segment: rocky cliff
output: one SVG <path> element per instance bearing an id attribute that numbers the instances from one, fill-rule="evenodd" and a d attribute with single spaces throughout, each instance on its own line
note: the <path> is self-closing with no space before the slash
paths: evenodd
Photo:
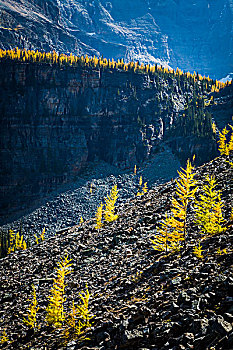
<path id="1" fill-rule="evenodd" d="M 103 67 L 76 67 L 34 63 L 19 63 L 5 60 L 0 64 L 0 85 L 2 93 L 0 98 L 1 124 L 1 171 L 0 175 L 1 187 L 1 212 L 3 216 L 10 211 L 16 211 L 23 206 L 33 203 L 61 185 L 73 181 L 88 162 L 102 160 L 122 169 L 132 169 L 135 164 L 140 165 L 152 155 L 162 150 L 165 144 L 183 163 L 195 153 L 198 165 L 216 156 L 216 145 L 212 131 L 210 113 L 203 111 L 203 100 L 195 96 L 207 84 L 200 81 L 193 85 L 190 79 L 162 72 L 154 74 L 138 73 L 116 69 L 103 69 Z M 228 106 L 227 113 L 231 116 L 232 110 Z M 216 114 L 216 120 L 221 112 L 221 108 Z M 229 93 L 224 98 L 229 99 Z M 219 99 L 220 105 L 223 99 Z"/>
<path id="2" fill-rule="evenodd" d="M 0 0 L 0 43 L 2 48 L 22 47 L 73 52 L 81 54 L 103 55 L 108 58 L 119 58 L 123 57 L 127 60 L 138 60 L 151 63 L 160 62 L 168 64 L 174 68 L 179 67 L 186 70 L 194 71 L 220 79 L 233 71 L 233 39 L 232 35 L 233 11 L 233 5 L 232 0 L 220 0 L 210 1 L 196 0 L 195 2 L 183 0 L 148 0 L 122 1 L 114 0 L 110 1 L 94 0 L 90 2 L 85 0 L 66 0 L 62 1 L 54 0 L 27 0 L 23 1 L 15 0 L 1 1 Z"/>

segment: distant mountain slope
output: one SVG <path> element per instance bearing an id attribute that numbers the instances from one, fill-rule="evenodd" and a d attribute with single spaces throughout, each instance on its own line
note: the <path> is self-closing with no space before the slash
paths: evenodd
<path id="1" fill-rule="evenodd" d="M 90 2 L 86 1 L 68 0 L 61 1 L 55 0 L 27 0 L 23 1 L 17 0 L 10 0 L 6 1 L 0 0 L 0 43 L 3 48 L 19 46 L 28 48 L 32 47 L 49 50 L 72 51 L 76 53 L 84 53 L 109 57 L 131 59 L 147 62 L 164 62 L 175 68 L 177 66 L 186 70 L 197 70 L 202 74 L 211 75 L 211 77 L 221 78 L 233 71 L 233 37 L 232 33 L 233 13 L 233 0 L 217 0 L 213 2 L 200 0 L 193 1 L 177 0 L 141 0 L 129 1 L 121 0 L 104 1 L 94 0 Z"/>

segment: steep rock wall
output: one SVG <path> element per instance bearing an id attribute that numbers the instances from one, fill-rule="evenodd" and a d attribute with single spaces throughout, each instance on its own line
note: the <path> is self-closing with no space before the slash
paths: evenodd
<path id="1" fill-rule="evenodd" d="M 73 67 L 60 67 L 56 65 L 43 64 L 2 62 L 0 66 L 0 83 L 1 93 L 0 97 L 1 133 L 0 144 L 1 154 L 0 186 L 1 193 L 0 204 L 2 213 L 11 210 L 16 210 L 18 206 L 33 201 L 44 196 L 50 191 L 60 185 L 74 180 L 88 161 L 92 161 L 100 159 L 124 169 L 133 168 L 134 164 L 140 164 L 149 157 L 151 153 L 156 152 L 165 140 L 169 141 L 169 131 L 185 104 L 185 93 L 191 93 L 186 86 L 176 86 L 176 80 L 171 77 L 165 80 L 158 76 L 121 71 Z M 214 144 L 207 141 L 206 144 L 195 137 L 174 139 L 175 135 L 173 131 L 173 137 L 170 144 L 182 161 L 195 152 L 198 156 L 199 162 L 206 161 L 212 157 L 215 151 Z M 173 105 L 169 110 L 165 108 L 172 92 Z"/>
<path id="2" fill-rule="evenodd" d="M 25 64 L 0 64 L 0 74 L 1 94 L 0 98 L 1 128 L 0 146 L 1 150 L 1 171 L 0 175 L 1 189 L 1 202 L 3 211 L 18 205 L 18 196 L 22 202 L 35 199 L 42 196 L 57 185 L 73 180 L 88 160 L 101 159 L 121 167 L 130 167 L 146 158 L 150 148 L 144 139 L 140 115 L 144 116 L 148 123 L 152 123 L 156 107 L 151 101 L 154 96 L 155 87 L 149 87 L 148 77 L 141 75 L 130 77 L 129 73 L 105 72 L 97 69 L 93 70 L 67 67 L 61 69 L 57 66 Z M 157 123 L 159 128 L 160 122 L 153 121 L 153 125 Z"/>

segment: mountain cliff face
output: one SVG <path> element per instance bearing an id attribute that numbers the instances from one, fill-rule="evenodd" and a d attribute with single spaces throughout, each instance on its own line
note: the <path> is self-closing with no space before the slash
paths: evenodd
<path id="1" fill-rule="evenodd" d="M 2 215 L 19 210 L 24 205 L 35 203 L 53 190 L 57 190 L 61 185 L 73 182 L 90 161 L 103 161 L 123 169 L 133 169 L 135 164 L 140 165 L 146 160 L 166 147 L 183 165 L 187 158 L 196 155 L 196 163 L 201 164 L 216 155 L 216 144 L 212 129 L 211 113 L 213 112 L 217 126 L 221 128 L 231 120 L 233 88 L 232 84 L 214 95 L 215 102 L 207 108 L 201 94 L 207 94 L 212 88 L 214 81 L 200 80 L 174 73 L 168 73 L 158 70 L 154 73 L 126 71 L 122 69 L 85 66 L 80 65 L 74 66 L 43 63 L 26 63 L 2 60 L 0 67 L 0 85 L 2 93 L 0 98 L 1 126 L 0 152 L 1 170 L 0 174 L 1 192 L 0 202 Z"/>
<path id="2" fill-rule="evenodd" d="M 54 0 L 43 1 L 39 0 L 11 0 L 7 1 L 0 0 L 0 42 L 2 48 L 11 48 L 16 46 L 49 50 L 71 51 L 77 54 L 103 55 L 108 58 L 119 58 L 124 57 L 125 60 L 138 60 L 151 63 L 162 62 L 176 68 L 194 71 L 220 79 L 233 71 L 233 4 L 232 0 L 217 0 L 213 2 L 205 0 L 188 1 L 182 0 L 136 0 L 132 2 L 124 0 L 101 1 L 97 0 L 89 1 L 66 0 L 62 1 Z"/>
<path id="3" fill-rule="evenodd" d="M 153 75 L 122 70 L 85 67 L 73 67 L 34 63 L 19 63 L 5 60 L 0 66 L 0 86 L 2 91 L 0 101 L 1 121 L 1 138 L 0 142 L 1 156 L 1 213 L 18 206 L 18 202 L 31 202 L 42 197 L 55 186 L 72 181 L 89 161 L 102 160 L 124 169 L 131 168 L 136 164 L 141 164 L 152 155 L 160 151 L 164 145 L 172 150 L 183 164 L 189 156 L 196 154 L 197 163 L 201 164 L 216 155 L 216 146 L 212 131 L 210 115 L 196 105 L 204 103 L 195 95 L 207 84 L 199 82 L 194 86 L 189 82 L 171 74 L 159 73 Z M 232 111 L 227 105 L 225 118 L 230 119 Z M 191 100 L 190 107 L 187 107 L 187 100 Z M 216 120 L 221 112 L 216 112 Z"/>

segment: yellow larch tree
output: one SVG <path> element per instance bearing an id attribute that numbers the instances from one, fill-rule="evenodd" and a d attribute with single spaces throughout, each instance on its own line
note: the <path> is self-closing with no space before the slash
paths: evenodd
<path id="1" fill-rule="evenodd" d="M 223 132 L 219 132 L 219 141 L 218 139 L 219 148 L 218 148 L 220 153 L 222 154 L 220 155 L 229 155 L 228 145 L 227 143 L 226 136 L 229 132 L 226 127 L 221 131 Z"/>
<path id="2" fill-rule="evenodd" d="M 57 328 L 61 327 L 65 319 L 64 307 L 64 303 L 66 299 L 64 298 L 65 286 L 65 276 L 71 273 L 71 268 L 72 264 L 67 255 L 58 263 L 57 272 L 57 276 L 54 280 L 53 285 L 51 289 L 49 299 L 49 303 L 47 309 L 46 322 L 50 325 L 52 325 Z"/>
<path id="3" fill-rule="evenodd" d="M 96 224 L 95 228 L 99 230 L 103 225 L 102 222 L 103 206 L 102 202 L 98 208 L 97 207 L 96 218 Z"/>
<path id="4" fill-rule="evenodd" d="M 109 196 L 108 194 L 106 198 L 105 199 L 105 204 L 104 217 L 106 222 L 110 222 L 115 221 L 118 217 L 119 216 L 114 213 L 115 211 L 115 206 L 118 195 L 117 185 L 114 185 L 111 191 Z"/>
<path id="5" fill-rule="evenodd" d="M 9 341 L 9 338 L 7 337 L 6 330 L 4 329 L 0 338 L 0 344 L 3 344 Z"/>
<path id="6" fill-rule="evenodd" d="M 16 48 L 7 50 L 0 49 L 0 61 L 4 61 L 5 59 L 14 61 L 25 62 L 42 63 L 57 64 L 60 66 L 75 66 L 79 65 L 83 67 L 101 67 L 111 69 L 118 69 L 126 71 L 131 70 L 135 72 L 140 72 L 146 73 L 150 72 L 154 74 L 158 73 L 169 74 L 179 76 L 185 76 L 188 78 L 192 78 L 193 82 L 200 80 L 204 80 L 205 82 L 206 89 L 212 89 L 212 92 L 217 92 L 226 86 L 231 84 L 231 80 L 224 83 L 217 81 L 215 83 L 208 77 L 202 77 L 194 72 L 194 74 L 190 74 L 189 72 L 185 73 L 181 70 L 177 68 L 176 72 L 165 67 L 159 66 L 160 65 L 152 66 L 137 62 L 132 62 L 125 63 L 123 59 L 118 59 L 116 63 L 113 58 L 111 62 L 110 60 L 102 57 L 100 58 L 84 56 L 84 55 L 77 56 L 70 53 L 69 55 L 63 54 L 59 54 L 55 51 L 49 52 L 41 52 L 38 50 L 29 50 L 23 49 Z M 17 31 L 17 28 L 13 29 Z"/>
<path id="7" fill-rule="evenodd" d="M 9 240 L 8 245 L 9 243 L 8 250 L 8 254 L 19 250 L 23 250 L 27 249 L 27 245 L 23 235 L 19 235 L 21 234 L 19 232 L 15 233 L 13 230 L 9 230 Z"/>
<path id="8" fill-rule="evenodd" d="M 228 134 L 230 130 L 229 131 L 226 127 L 221 131 L 223 132 L 219 132 L 219 141 L 218 139 L 219 148 L 218 148 L 221 155 L 229 156 L 230 154 L 233 150 L 233 126 L 229 124 L 228 125 L 231 129 L 231 133 L 229 139 L 229 141 L 227 141 L 227 134 Z M 227 162 L 232 166 L 233 166 L 233 162 L 228 160 Z"/>
<path id="9" fill-rule="evenodd" d="M 193 254 L 197 257 L 201 259 L 205 256 L 202 255 L 203 250 L 201 245 L 199 241 L 199 244 L 193 248 Z"/>
<path id="10" fill-rule="evenodd" d="M 199 196 L 198 200 L 196 200 L 195 205 L 195 222 L 200 226 L 202 234 L 208 234 L 212 235 L 223 232 L 227 229 L 223 225 L 225 221 L 222 213 L 223 203 L 221 199 L 221 191 L 216 189 L 217 184 L 213 175 L 210 178 L 208 174 L 205 180 L 206 184 L 202 186 L 202 191 Z"/>
<path id="11" fill-rule="evenodd" d="M 76 339 L 79 339 L 79 341 L 86 339 L 85 332 L 91 328 L 92 324 L 91 320 L 94 316 L 90 314 L 89 306 L 89 302 L 90 296 L 87 286 L 85 291 L 79 293 L 80 302 L 76 306 L 73 300 L 73 302 L 70 311 L 67 315 L 65 323 L 65 328 L 63 332 L 63 336 L 65 339 L 65 345 L 69 341 Z"/>
<path id="12" fill-rule="evenodd" d="M 188 159 L 186 169 L 181 168 L 181 171 L 178 171 L 179 176 L 176 180 L 176 197 L 173 197 L 172 202 L 172 212 L 173 216 L 171 218 L 171 223 L 177 236 L 179 239 L 184 241 L 184 245 L 186 248 L 187 223 L 187 219 L 188 205 L 194 198 L 195 193 L 197 189 L 195 178 L 194 167 Z"/>
<path id="13" fill-rule="evenodd" d="M 35 287 L 36 286 L 32 285 L 32 290 L 31 294 L 32 298 L 31 302 L 28 308 L 27 317 L 28 318 L 24 318 L 23 321 L 26 325 L 33 329 L 36 329 L 37 327 L 37 322 L 36 317 L 38 309 L 39 309 L 37 300 Z"/>
<path id="14" fill-rule="evenodd" d="M 158 227 L 157 226 L 156 234 L 153 240 L 151 239 L 153 249 L 163 252 L 163 250 L 166 254 L 170 251 L 175 251 L 177 246 L 177 240 L 174 234 L 173 229 L 171 223 L 171 219 L 166 212 L 166 216 L 165 219 L 161 221 Z"/>
<path id="15" fill-rule="evenodd" d="M 181 171 L 178 171 L 179 177 L 176 181 L 176 197 L 172 197 L 172 203 L 171 216 L 166 215 L 165 219 L 163 220 L 157 228 L 157 230 L 154 241 L 152 239 L 153 248 L 156 250 L 165 251 L 166 253 L 169 251 L 178 251 L 181 247 L 182 241 L 186 247 L 186 239 L 187 231 L 186 233 L 188 205 L 194 198 L 195 193 L 197 189 L 196 182 L 194 178 L 195 174 L 193 171 L 194 167 L 188 159 L 186 169 L 181 168 Z"/>

